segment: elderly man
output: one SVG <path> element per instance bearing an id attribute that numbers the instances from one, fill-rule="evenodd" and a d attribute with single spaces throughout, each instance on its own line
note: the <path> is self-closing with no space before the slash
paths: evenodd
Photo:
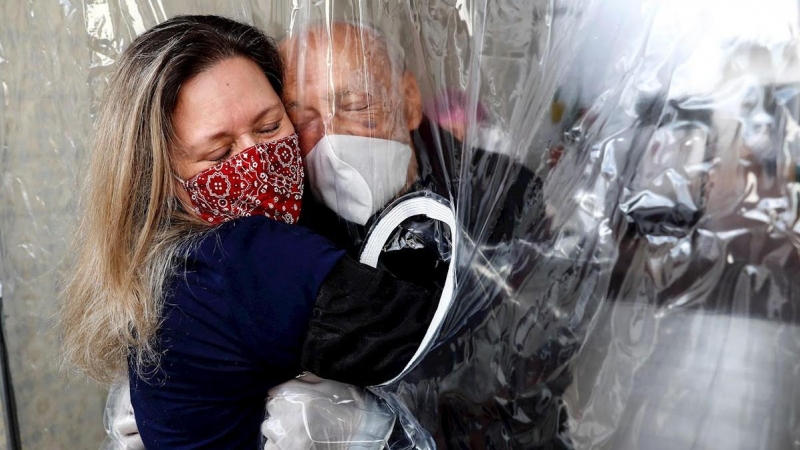
<path id="1" fill-rule="evenodd" d="M 435 193 L 447 199 L 457 198 L 464 188 L 474 199 L 458 205 L 461 221 L 459 231 L 468 238 L 493 245 L 509 243 L 520 215 L 540 217 L 526 222 L 534 224 L 544 219 L 539 182 L 530 171 L 503 155 L 476 148 L 467 153 L 458 139 L 423 114 L 422 98 L 416 78 L 404 66 L 402 51 L 371 28 L 344 23 L 322 24 L 299 32 L 279 45 L 286 64 L 284 103 L 297 130 L 314 198 L 306 200 L 302 221 L 357 256 L 387 204 L 422 192 Z M 503 343 L 523 312 L 507 305 L 490 279 L 472 274 L 470 269 L 461 272 L 459 290 L 474 292 L 480 306 L 464 326 L 424 360 L 424 364 L 404 378 L 402 397 L 418 402 L 409 405 L 442 447 L 478 447 L 490 439 L 486 433 L 512 434 L 512 444 L 546 449 L 569 445 L 565 432 L 565 413 L 558 398 L 565 386 L 565 376 L 544 384 L 558 363 L 551 355 L 560 354 L 568 339 L 543 338 L 536 356 L 524 357 Z M 380 265 L 397 276 L 421 284 L 440 284 L 450 262 L 450 232 L 416 216 L 403 223 L 384 247 Z M 506 373 L 517 373 L 519 386 L 502 386 L 493 381 L 496 360 L 506 360 Z M 481 209 L 487 193 L 500 200 L 495 208 Z M 509 419 L 518 408 L 531 419 L 518 422 Z M 461 164 L 469 164 L 469 179 L 459 180 Z M 473 354 L 468 360 L 453 360 L 456 353 Z M 511 405 L 494 399 L 520 396 Z M 457 392 L 471 391 L 470 398 L 462 398 Z M 476 345 L 474 349 L 455 350 L 466 345 Z M 430 415 L 434 403 L 439 414 Z M 479 383 L 467 386 L 473 378 Z"/>
<path id="2" fill-rule="evenodd" d="M 300 137 L 301 148 L 315 196 L 348 221 L 364 226 L 373 213 L 400 192 L 409 188 L 418 178 L 418 165 L 408 131 L 418 128 L 423 118 L 420 92 L 413 74 L 399 70 L 399 62 L 388 49 L 386 42 L 374 34 L 346 24 L 334 24 L 329 32 L 321 28 L 313 29 L 282 43 L 281 50 L 287 66 L 284 103 Z M 363 60 L 376 64 L 364 68 Z"/>
<path id="3" fill-rule="evenodd" d="M 313 26 L 283 41 L 280 46 L 286 65 L 284 103 L 298 133 L 313 197 L 304 203 L 303 223 L 357 255 L 376 216 L 392 201 L 409 192 L 435 193 L 448 200 L 458 194 L 462 143 L 449 132 L 431 121 L 423 113 L 422 96 L 415 76 L 405 68 L 403 51 L 372 28 L 346 23 Z M 507 189 L 500 185 L 502 177 L 473 179 L 472 193 L 506 192 L 504 203 L 488 218 L 481 215 L 480 202 L 462 206 L 462 232 L 472 235 L 480 225 L 488 224 L 489 242 L 497 242 L 508 237 L 526 199 L 538 191 L 532 172 L 503 156 L 475 148 L 471 160 L 484 174 L 509 172 L 516 181 Z M 439 284 L 447 270 L 447 261 L 442 261 L 442 239 L 431 235 L 430 221 L 403 222 L 395 236 L 413 239 L 415 245 L 383 253 L 380 264 L 400 277 L 422 284 Z M 436 228 L 433 234 L 450 231 Z"/>

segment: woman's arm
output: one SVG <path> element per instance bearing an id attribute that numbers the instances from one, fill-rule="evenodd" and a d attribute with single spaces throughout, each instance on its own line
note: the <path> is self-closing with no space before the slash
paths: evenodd
<path id="1" fill-rule="evenodd" d="M 219 257 L 230 262 L 227 279 L 237 324 L 251 351 L 271 367 L 289 370 L 295 365 L 324 378 L 364 386 L 387 382 L 403 371 L 423 341 L 439 304 L 442 291 L 432 291 L 398 279 L 386 272 L 355 262 L 328 241 L 304 228 L 282 224 L 263 218 L 248 218 L 231 227 L 222 239 Z"/>

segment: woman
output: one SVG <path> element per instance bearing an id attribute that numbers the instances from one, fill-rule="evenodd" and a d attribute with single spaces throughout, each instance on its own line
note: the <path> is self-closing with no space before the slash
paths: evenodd
<path id="1" fill-rule="evenodd" d="M 63 298 L 62 327 L 65 358 L 96 380 L 109 382 L 128 372 L 138 428 L 148 449 L 253 448 L 257 443 L 267 390 L 305 370 L 340 381 L 363 385 L 384 382 L 400 371 L 410 359 L 430 323 L 439 296 L 354 262 L 324 239 L 296 225 L 302 205 L 303 175 L 296 135 L 280 101 L 282 66 L 273 42 L 253 27 L 215 16 L 184 16 L 165 21 L 134 40 L 120 59 L 99 112 L 89 179 L 84 197 L 84 213 Z"/>

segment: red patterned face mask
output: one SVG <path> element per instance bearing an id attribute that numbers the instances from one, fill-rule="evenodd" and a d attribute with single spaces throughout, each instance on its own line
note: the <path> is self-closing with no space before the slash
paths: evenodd
<path id="1" fill-rule="evenodd" d="M 199 173 L 187 181 L 182 181 L 184 187 L 189 194 L 196 214 L 210 224 L 218 224 L 241 217 L 260 215 L 290 224 L 296 223 L 300 214 L 302 200 L 304 175 L 297 134 L 285 138 L 253 146 L 222 162 Z"/>

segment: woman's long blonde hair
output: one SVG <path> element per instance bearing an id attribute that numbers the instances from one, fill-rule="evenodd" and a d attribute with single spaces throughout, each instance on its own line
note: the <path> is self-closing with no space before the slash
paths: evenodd
<path id="1" fill-rule="evenodd" d="M 82 217 L 72 249 L 63 292 L 60 321 L 64 360 L 99 382 L 109 383 L 125 372 L 128 356 L 137 373 L 158 363 L 159 355 L 156 336 L 169 278 L 181 252 L 186 250 L 191 238 L 208 229 L 207 225 L 186 212 L 176 195 L 177 185 L 171 165 L 170 149 L 173 142 L 172 117 L 180 86 L 186 81 L 224 59 L 241 56 L 251 59 L 261 67 L 277 94 L 281 95 L 282 66 L 274 42 L 254 27 L 216 16 L 181 16 L 166 21 L 139 36 L 122 55 L 111 79 L 97 117 L 88 176 L 81 201 Z"/>

